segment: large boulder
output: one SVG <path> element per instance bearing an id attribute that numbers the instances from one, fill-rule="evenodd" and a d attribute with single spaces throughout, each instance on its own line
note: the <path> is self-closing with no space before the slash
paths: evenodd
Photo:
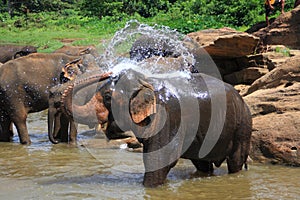
<path id="1" fill-rule="evenodd" d="M 300 89 L 300 56 L 295 56 L 290 58 L 280 66 L 258 79 L 252 84 L 246 93 L 244 98 L 250 108 L 253 118 L 253 131 L 251 157 L 255 160 L 266 162 L 277 163 L 296 166 L 300 166 L 300 97 L 299 93 Z"/>
<path id="2" fill-rule="evenodd" d="M 232 58 L 237 58 L 249 55 L 254 52 L 259 40 L 259 38 L 244 32 L 240 32 L 230 28 L 223 28 L 219 29 L 209 29 L 191 33 L 187 35 L 194 40 L 202 47 L 206 50 L 208 54 L 213 57 Z"/>
<path id="3" fill-rule="evenodd" d="M 258 37 L 260 38 L 260 42 L 261 50 L 266 50 L 267 46 L 270 45 L 284 45 L 292 49 L 300 49 L 300 22 L 299 24 L 300 18 L 300 6 L 297 7 L 290 11 L 280 15 L 271 25 L 258 31 L 253 33 L 253 35 Z"/>

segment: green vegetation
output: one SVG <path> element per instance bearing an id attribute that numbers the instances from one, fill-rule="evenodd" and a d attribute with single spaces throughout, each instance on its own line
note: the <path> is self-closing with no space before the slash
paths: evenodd
<path id="1" fill-rule="evenodd" d="M 291 56 L 290 49 L 285 47 L 278 46 L 275 48 L 275 52 L 277 53 L 281 53 L 283 56 L 290 57 Z"/>
<path id="2" fill-rule="evenodd" d="M 157 24 L 167 26 L 180 32 L 185 34 L 191 32 L 211 28 L 230 27 L 244 31 L 252 25 L 260 21 L 264 21 L 264 11 L 263 0 L 250 0 L 246 1 L 226 0 L 217 1 L 213 0 L 138 0 L 134 1 L 126 0 L 119 0 L 115 1 L 111 0 L 102 1 L 96 0 L 56 0 L 52 1 L 48 0 L 36 0 L 30 1 L 26 0 L 8 1 L 2 0 L 0 4 L 0 43 L 8 43 L 29 44 L 38 46 L 40 51 L 50 52 L 58 48 L 63 45 L 62 38 L 74 38 L 73 44 L 84 45 L 101 43 L 111 37 L 118 30 L 124 27 L 125 23 L 131 19 L 136 19 L 141 22 L 151 25 Z M 292 8 L 294 2 L 290 0 L 286 0 L 286 11 Z"/>

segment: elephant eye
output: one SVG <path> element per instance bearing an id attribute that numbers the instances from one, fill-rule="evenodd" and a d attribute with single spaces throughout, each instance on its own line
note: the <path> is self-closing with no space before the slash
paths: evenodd
<path id="1" fill-rule="evenodd" d="M 104 100 L 107 101 L 111 101 L 111 94 L 109 93 L 105 93 L 104 96 Z"/>

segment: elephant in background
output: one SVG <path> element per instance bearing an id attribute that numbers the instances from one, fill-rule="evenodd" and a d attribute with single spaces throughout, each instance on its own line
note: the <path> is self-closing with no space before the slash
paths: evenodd
<path id="1" fill-rule="evenodd" d="M 94 56 L 95 58 L 100 56 L 95 46 L 89 45 L 91 46 L 77 46 L 65 45 L 60 48 L 54 51 L 54 53 L 63 53 L 72 56 L 79 56 L 87 54 L 90 54 Z"/>
<path id="2" fill-rule="evenodd" d="M 131 48 L 129 53 L 130 55 L 130 59 L 137 61 L 141 61 L 145 59 L 150 58 L 153 56 L 172 57 L 178 57 L 180 54 L 174 50 L 177 48 L 175 46 L 168 43 L 169 42 L 163 39 L 155 38 L 145 35 L 143 35 L 134 42 Z"/>
<path id="3" fill-rule="evenodd" d="M 190 159 L 198 170 L 208 173 L 213 172 L 213 164 L 218 168 L 226 159 L 229 174 L 240 171 L 247 160 L 249 153 L 252 128 L 252 119 L 249 109 L 237 91 L 230 85 L 213 77 L 199 73 L 191 74 L 187 84 L 194 90 L 192 92 L 173 90 L 179 86 L 170 84 L 174 78 L 147 77 L 136 71 L 129 69 L 117 74 L 104 74 L 94 75 L 75 85 L 65 90 L 62 101 L 66 110 L 81 119 L 88 119 L 100 124 L 107 123 L 106 137 L 115 139 L 115 131 L 110 131 L 118 128 L 123 131 L 132 130 L 137 138 L 143 145 L 143 158 L 145 169 L 143 184 L 148 187 L 154 187 L 163 184 L 171 168 L 175 166 L 179 158 Z M 100 81 L 96 94 L 90 101 L 83 105 L 72 103 L 72 93 L 76 95 L 80 89 Z M 216 142 L 205 155 L 202 151 L 211 139 Z M 224 90 L 209 89 L 209 86 L 217 87 L 222 86 Z M 181 105 L 183 101 L 186 106 L 182 110 Z M 222 103 L 226 107 L 218 107 Z M 182 85 L 184 80 L 179 79 Z M 217 131 L 221 134 L 216 137 Z M 199 122 L 196 116 L 198 112 Z M 222 124 L 222 115 L 224 119 Z"/>
<path id="4" fill-rule="evenodd" d="M 3 63 L 4 63 L 10 60 L 20 57 L 28 55 L 32 53 L 36 53 L 37 52 L 37 48 L 33 46 L 29 46 L 9 45 L 0 45 L 0 62 Z"/>
<path id="5" fill-rule="evenodd" d="M 51 88 L 49 94 L 48 122 L 48 133 L 49 139 L 52 143 L 56 144 L 62 142 L 76 143 L 77 139 L 77 127 L 74 123 L 78 123 L 87 125 L 91 128 L 95 127 L 96 130 L 99 125 L 99 118 L 92 114 L 94 107 L 90 107 L 88 105 L 82 110 L 80 115 L 72 112 L 72 109 L 66 109 L 63 102 L 65 92 L 69 90 L 74 87 L 74 85 L 84 82 L 86 77 L 90 78 L 95 74 L 103 73 L 103 77 L 96 77 L 99 78 L 99 82 L 82 87 L 77 91 L 76 90 L 76 95 L 72 97 L 71 101 L 75 103 L 74 105 L 79 104 L 85 104 L 90 101 L 95 102 L 99 102 L 99 95 L 96 91 L 97 87 L 101 82 L 102 78 L 106 78 L 109 74 L 105 74 L 101 69 L 96 71 L 87 72 L 76 77 L 76 80 L 72 80 L 63 84 L 60 84 Z M 140 148 L 141 144 L 137 140 L 134 135 L 130 132 L 125 132 L 121 130 L 116 126 L 110 126 L 110 132 L 114 132 L 114 135 L 109 139 L 123 139 L 127 143 L 129 148 L 134 148 L 132 149 Z M 89 104 L 92 106 L 98 104 L 97 103 L 93 104 Z M 69 137 L 67 133 L 68 133 L 69 128 Z M 74 119 L 74 115 L 77 116 Z M 94 117 L 97 117 L 96 121 Z"/>
<path id="6" fill-rule="evenodd" d="M 73 116 L 66 112 L 66 111 L 63 107 L 62 100 L 65 89 L 66 90 L 73 85 L 75 81 L 80 81 L 86 76 L 90 76 L 87 74 L 94 74 L 94 71 L 86 72 L 83 74 L 79 74 L 70 73 L 70 71 L 77 70 L 81 68 L 79 62 L 72 61 L 74 62 L 69 63 L 63 67 L 64 75 L 62 79 L 62 84 L 57 85 L 49 89 L 49 97 L 48 120 L 48 133 L 49 139 L 52 143 L 56 144 L 60 142 L 68 142 L 74 144 L 77 140 L 77 127 L 73 118 Z M 97 84 L 85 88 L 78 92 L 79 101 L 86 103 L 88 101 L 93 97 Z M 81 124 L 89 125 L 90 129 L 98 125 L 94 123 L 85 122 Z M 103 73 L 102 69 L 98 69 L 97 73 Z M 72 100 L 75 101 L 75 99 Z"/>
<path id="7" fill-rule="evenodd" d="M 31 142 L 28 133 L 26 122 L 28 113 L 37 112 L 47 109 L 49 105 L 49 89 L 54 86 L 60 84 L 61 80 L 64 75 L 61 68 L 68 63 L 78 59 L 78 56 L 70 56 L 60 53 L 53 53 L 49 54 L 43 53 L 35 53 L 27 56 L 12 60 L 4 64 L 0 69 L 0 126 L 1 124 L 0 141 L 8 142 L 12 141 L 13 133 L 11 127 L 13 122 L 15 124 L 21 144 L 30 144 Z"/>

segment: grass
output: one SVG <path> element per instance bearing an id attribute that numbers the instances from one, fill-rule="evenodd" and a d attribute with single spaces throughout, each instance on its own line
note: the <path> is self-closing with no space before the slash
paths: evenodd
<path id="1" fill-rule="evenodd" d="M 8 19 L 0 24 L 0 44 L 13 44 L 32 45 L 38 47 L 38 52 L 52 52 L 64 45 L 63 39 L 67 38 L 75 40 L 70 44 L 77 45 L 96 45 L 112 37 L 117 30 L 123 28 L 125 23 L 121 21 L 113 23 L 111 20 L 103 19 L 102 20 L 91 18 L 86 18 L 77 16 L 69 17 L 58 17 L 57 19 L 53 19 L 53 14 L 50 16 L 45 16 L 42 18 L 36 15 L 29 16 L 29 19 L 19 18 Z M 18 27 L 15 26 L 17 22 Z"/>
<path id="2" fill-rule="evenodd" d="M 104 17 L 101 19 L 81 16 L 77 11 L 72 10 L 72 11 L 61 14 L 53 12 L 35 13 L 31 13 L 26 16 L 11 18 L 4 14 L 0 16 L 0 44 L 13 44 L 32 45 L 38 47 L 38 52 L 52 52 L 65 44 L 62 40 L 67 38 L 75 40 L 69 44 L 76 45 L 99 45 L 113 37 L 116 31 L 122 29 L 129 20 L 136 19 L 141 22 L 150 25 L 158 24 L 167 26 L 182 33 L 187 33 L 209 28 L 219 28 L 225 26 L 214 18 L 209 16 L 200 16 L 198 17 L 192 16 L 187 19 L 183 18 L 179 15 L 170 15 L 162 13 L 158 14 L 156 17 L 144 19 L 137 14 L 133 16 Z M 242 29 L 246 29 L 248 27 L 241 27 Z"/>

